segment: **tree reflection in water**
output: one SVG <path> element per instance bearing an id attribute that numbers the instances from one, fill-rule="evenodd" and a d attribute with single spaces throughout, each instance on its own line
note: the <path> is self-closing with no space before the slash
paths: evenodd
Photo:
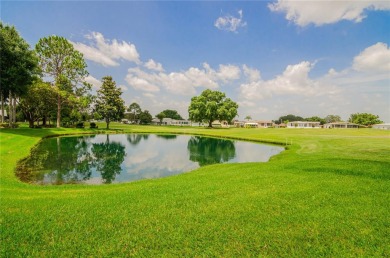
<path id="1" fill-rule="evenodd" d="M 117 142 L 110 142 L 109 135 L 107 135 L 106 142 L 102 143 L 97 143 L 93 144 L 92 148 L 92 152 L 94 156 L 94 160 L 93 163 L 97 171 L 101 173 L 103 184 L 111 183 L 115 179 L 116 175 L 120 174 L 122 170 L 121 165 L 124 160 L 126 154 L 125 151 L 125 147 L 121 144 Z"/>
<path id="2" fill-rule="evenodd" d="M 130 144 L 135 146 L 139 144 L 142 139 L 147 140 L 149 136 L 148 134 L 128 134 L 127 136 L 127 140 Z"/>
<path id="3" fill-rule="evenodd" d="M 107 135 L 105 143 L 91 143 L 91 139 L 96 136 L 74 137 L 60 137 L 42 142 L 40 146 L 32 150 L 30 157 L 19 162 L 16 172 L 17 176 L 23 181 L 28 182 L 35 182 L 55 184 L 59 184 L 76 183 L 90 179 L 93 171 L 101 173 L 103 183 L 111 183 L 115 178 L 115 176 L 121 172 L 120 164 L 124 161 L 125 153 L 125 147 L 119 143 L 109 141 L 109 135 Z"/>
<path id="4" fill-rule="evenodd" d="M 234 142 L 230 140 L 223 139 L 211 138 L 196 136 L 192 136 L 188 142 L 187 148 L 190 153 L 190 160 L 196 162 L 201 166 L 213 164 L 226 162 L 235 157 L 236 155 Z"/>

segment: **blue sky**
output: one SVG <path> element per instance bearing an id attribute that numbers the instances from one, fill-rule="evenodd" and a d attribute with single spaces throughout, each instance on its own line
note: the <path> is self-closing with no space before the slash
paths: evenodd
<path id="1" fill-rule="evenodd" d="M 1 1 L 1 20 L 14 26 L 33 48 L 40 38 L 55 34 L 67 38 L 85 57 L 90 75 L 86 80 L 94 85 L 94 90 L 98 89 L 102 76 L 111 75 L 123 91 L 123 97 L 127 105 L 135 101 L 154 115 L 165 109 L 176 109 L 184 117 L 188 117 L 187 109 L 192 96 L 198 95 L 205 89 L 220 90 L 239 104 L 239 120 L 249 115 L 254 119 L 266 120 L 275 119 L 283 115 L 292 114 L 308 117 L 316 115 L 322 117 L 331 114 L 339 115 L 346 121 L 351 113 L 366 112 L 377 114 L 384 122 L 390 122 L 390 3 L 386 1 L 294 1 L 277 0 L 273 1 L 151 1 L 143 2 L 121 1 Z"/>

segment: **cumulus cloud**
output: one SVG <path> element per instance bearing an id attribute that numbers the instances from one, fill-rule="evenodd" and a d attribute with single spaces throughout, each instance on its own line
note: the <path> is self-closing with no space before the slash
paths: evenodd
<path id="1" fill-rule="evenodd" d="M 353 67 L 356 71 L 373 72 L 390 72 L 390 50 L 387 44 L 379 42 L 374 45 L 366 48 L 358 55 L 354 58 L 353 63 Z"/>
<path id="2" fill-rule="evenodd" d="M 135 89 L 150 92 L 156 92 L 160 91 L 159 87 L 156 86 L 155 82 L 155 75 L 144 72 L 144 71 L 137 67 L 138 68 L 132 68 L 128 69 L 128 72 L 125 78 L 126 82 Z"/>
<path id="3" fill-rule="evenodd" d="M 306 1 L 279 0 L 275 3 L 268 4 L 269 10 L 276 12 L 281 12 L 286 14 L 285 18 L 288 20 L 293 22 L 299 26 L 305 26 L 311 24 L 318 26 L 335 23 L 343 20 L 347 20 L 355 22 L 361 22 L 366 17 L 365 10 L 390 10 L 390 2 L 381 0 L 355 1 L 332 1 L 314 0 L 309 3 Z"/>
<path id="4" fill-rule="evenodd" d="M 115 66 L 119 65 L 118 60 L 125 60 L 139 64 L 140 62 L 139 55 L 134 44 L 129 43 L 124 41 L 121 42 L 115 39 L 111 40 L 105 39 L 101 33 L 97 32 L 93 32 L 84 36 L 92 42 L 88 45 L 78 42 L 72 42 L 76 50 L 80 51 L 86 59 L 93 61 L 100 64 L 104 66 Z"/>
<path id="5" fill-rule="evenodd" d="M 138 67 L 128 69 L 128 73 L 126 79 L 129 85 L 138 90 L 150 92 L 155 92 L 164 89 L 171 93 L 179 95 L 192 95 L 196 93 L 196 88 L 202 87 L 203 88 L 209 88 L 214 89 L 218 88 L 220 83 L 228 83 L 240 78 L 241 71 L 239 67 L 232 65 L 219 65 L 219 70 L 212 69 L 209 64 L 204 63 L 202 68 L 192 67 L 185 71 L 168 73 L 152 71 L 153 70 L 145 71 Z"/>
<path id="6" fill-rule="evenodd" d="M 237 32 L 240 27 L 244 27 L 247 25 L 246 22 L 243 21 L 243 12 L 241 9 L 239 12 L 238 10 L 239 17 L 235 17 L 229 14 L 228 14 L 224 16 L 220 17 L 215 21 L 214 26 L 219 29 L 237 33 Z"/>
<path id="7" fill-rule="evenodd" d="M 246 77 L 249 82 L 254 82 L 260 80 L 261 77 L 260 72 L 259 70 L 252 68 L 248 67 L 247 65 L 243 65 L 243 70 Z"/>
<path id="8" fill-rule="evenodd" d="M 288 65 L 283 73 L 270 80 L 263 80 L 253 81 L 249 83 L 243 84 L 240 87 L 242 97 L 246 100 L 259 100 L 276 95 L 297 95 L 309 97 L 312 96 L 320 96 L 326 94 L 335 94 L 338 90 L 332 85 L 328 85 L 320 81 L 309 78 L 309 73 L 313 66 L 313 64 L 307 61 L 305 61 L 298 64 L 292 65 Z"/>
<path id="9" fill-rule="evenodd" d="M 155 62 L 153 59 L 150 59 L 144 66 L 150 70 L 152 70 L 162 72 L 164 71 L 162 64 L 160 63 Z"/>

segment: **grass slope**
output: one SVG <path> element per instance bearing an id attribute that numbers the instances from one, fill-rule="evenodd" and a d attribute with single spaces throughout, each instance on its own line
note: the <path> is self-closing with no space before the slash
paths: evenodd
<path id="1" fill-rule="evenodd" d="M 56 134 L 90 133 L 89 129 L 35 129 L 21 128 L 14 130 L 0 129 L 0 150 L 1 242 L 0 253 L 2 257 L 82 257 L 86 256 L 107 257 L 140 256 L 144 257 L 163 256 L 205 256 L 232 257 L 243 256 L 280 257 L 314 257 L 318 256 L 339 257 L 390 257 L 390 132 L 364 129 L 355 130 L 263 129 L 210 129 L 135 126 L 112 124 L 120 132 L 168 132 L 209 135 L 271 142 L 292 143 L 288 150 L 264 163 L 227 164 L 207 166 L 185 174 L 159 179 L 112 185 L 90 186 L 81 185 L 39 186 L 22 183 L 13 175 L 16 162 L 29 154 L 29 150 L 43 137 Z"/>

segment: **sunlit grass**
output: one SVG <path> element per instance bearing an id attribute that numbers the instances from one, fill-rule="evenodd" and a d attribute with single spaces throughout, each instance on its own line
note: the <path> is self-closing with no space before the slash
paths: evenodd
<path id="1" fill-rule="evenodd" d="M 385 257 L 390 255 L 390 133 L 385 131 L 365 129 L 209 129 L 184 127 L 140 126 L 113 124 L 110 133 L 133 132 L 155 132 L 198 134 L 271 142 L 289 143 L 288 150 L 274 157 L 267 163 L 226 164 L 207 166 L 191 172 L 165 178 L 112 185 L 90 186 L 80 185 L 38 186 L 22 183 L 13 175 L 16 162 L 29 154 L 29 150 L 43 137 L 50 135 L 99 132 L 104 132 L 105 124 L 99 124 L 99 129 L 35 129 L 21 128 L 14 130 L 0 129 L 1 257 L 98 257 L 139 256 L 143 257 L 164 256 L 211 256 L 234 257 L 240 256 L 301 257 L 327 256 L 332 257 Z"/>

